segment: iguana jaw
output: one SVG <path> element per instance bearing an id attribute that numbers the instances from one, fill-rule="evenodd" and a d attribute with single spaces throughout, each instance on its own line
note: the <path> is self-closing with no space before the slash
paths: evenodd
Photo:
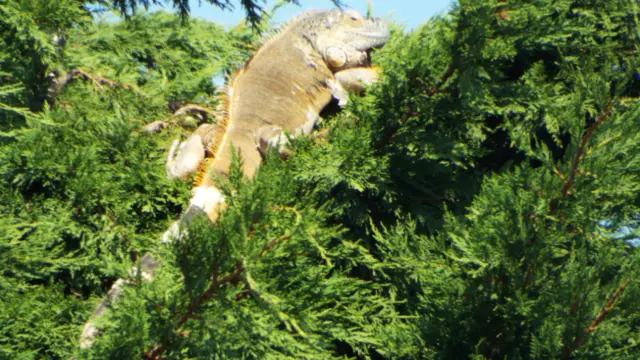
<path id="1" fill-rule="evenodd" d="M 344 32 L 345 36 L 345 43 L 360 51 L 365 51 L 374 48 L 379 48 L 383 46 L 388 42 L 390 34 L 388 27 L 386 24 L 376 19 L 369 19 L 366 26 L 361 30 L 348 30 Z"/>
<path id="2" fill-rule="evenodd" d="M 388 36 L 369 35 L 367 34 L 358 33 L 353 36 L 360 39 L 356 41 L 353 41 L 350 43 L 356 50 L 361 51 L 366 51 L 375 48 L 380 48 L 385 45 L 388 40 Z"/>

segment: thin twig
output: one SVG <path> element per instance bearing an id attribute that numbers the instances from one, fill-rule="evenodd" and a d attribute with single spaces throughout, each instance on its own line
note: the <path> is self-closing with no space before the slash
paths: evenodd
<path id="1" fill-rule="evenodd" d="M 287 239 L 291 238 L 292 234 L 285 234 L 281 236 L 268 243 L 260 252 L 258 256 L 262 257 L 265 252 L 271 249 L 277 245 L 280 242 Z"/>
<path id="2" fill-rule="evenodd" d="M 615 99 L 612 98 L 607 105 L 598 120 L 591 125 L 584 135 L 573 162 L 571 168 L 570 172 L 569 177 L 562 189 L 562 194 L 564 198 L 569 194 L 570 190 L 573 185 L 577 171 L 578 166 L 584 157 L 583 156 L 586 144 L 597 128 L 604 123 L 604 122 L 611 113 L 612 111 Z"/>
<path id="3" fill-rule="evenodd" d="M 435 94 L 440 92 L 440 88 L 447 82 L 454 73 L 455 71 L 453 64 L 450 64 L 447 69 L 445 73 L 431 90 L 428 91 L 425 95 L 429 97 L 431 97 Z"/>
<path id="4" fill-rule="evenodd" d="M 588 334 L 595 331 L 600 323 L 601 323 L 609 312 L 614 309 L 614 304 L 617 299 L 622 293 L 628 285 L 628 281 L 625 281 L 620 285 L 614 293 L 609 299 L 607 303 L 602 309 L 590 325 L 577 339 L 571 347 L 565 347 L 564 356 L 562 357 L 566 360 L 570 358 L 572 353 L 578 348 L 582 346 L 584 340 Z"/>
<path id="5" fill-rule="evenodd" d="M 569 315 L 574 315 L 576 312 L 579 305 L 579 298 L 576 296 L 569 311 Z"/>
<path id="6" fill-rule="evenodd" d="M 523 285 L 523 289 L 525 289 L 528 285 L 531 279 L 531 276 L 534 269 L 535 268 L 535 264 L 534 263 L 530 263 L 528 267 L 526 272 L 524 284 Z"/>
<path id="7" fill-rule="evenodd" d="M 428 91 L 424 95 L 428 97 L 431 97 L 438 93 L 442 93 L 441 88 L 451 77 L 455 71 L 453 64 L 450 64 L 447 69 L 445 73 L 441 76 L 440 80 Z M 401 118 L 400 124 L 390 129 L 386 135 L 380 141 L 376 143 L 375 148 L 380 149 L 390 142 L 391 140 L 399 130 L 401 128 L 402 124 L 406 122 L 410 115 L 404 114 Z M 409 112 L 412 117 L 416 115 L 409 104 Z"/>
<path id="8" fill-rule="evenodd" d="M 134 258 L 134 261 L 136 261 L 140 258 L 138 253 L 133 246 L 131 242 L 124 231 L 119 231 L 120 234 L 125 241 L 125 243 L 129 246 L 131 250 L 130 250 Z M 117 219 L 113 213 L 109 210 L 106 211 L 107 217 L 113 222 L 115 226 L 119 226 Z"/>
<path id="9" fill-rule="evenodd" d="M 145 354 L 145 358 L 149 360 L 154 359 L 154 360 L 159 358 L 159 356 L 163 353 L 165 348 L 164 344 L 160 343 L 154 346 L 150 351 Z"/>

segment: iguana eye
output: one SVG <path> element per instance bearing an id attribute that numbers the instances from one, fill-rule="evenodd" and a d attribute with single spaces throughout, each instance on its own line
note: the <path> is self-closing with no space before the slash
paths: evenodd
<path id="1" fill-rule="evenodd" d="M 359 13 L 355 11 L 347 11 L 346 13 L 350 18 L 353 21 L 357 21 L 361 19 L 361 17 Z"/>

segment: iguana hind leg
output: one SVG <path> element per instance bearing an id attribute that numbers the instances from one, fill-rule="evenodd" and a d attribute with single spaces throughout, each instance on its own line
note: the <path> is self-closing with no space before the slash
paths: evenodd
<path id="1" fill-rule="evenodd" d="M 186 140 L 180 144 L 177 155 L 174 158 L 174 154 L 178 145 L 178 140 L 174 141 L 167 158 L 167 164 L 166 166 L 169 178 L 185 178 L 197 171 L 201 163 L 206 156 L 212 156 L 208 153 L 212 143 L 216 141 L 216 136 L 220 130 L 219 126 L 212 124 L 203 124 Z"/>
<path id="2" fill-rule="evenodd" d="M 256 146 L 262 157 L 265 157 L 271 148 L 278 149 L 281 159 L 285 160 L 293 154 L 286 148 L 289 144 L 289 140 L 281 127 L 270 125 L 261 126 L 256 132 L 255 137 Z"/>
<path id="3" fill-rule="evenodd" d="M 175 150 L 178 146 L 178 140 L 174 141 L 168 155 L 166 167 L 169 178 L 185 178 L 197 170 L 201 162 L 205 156 L 205 148 L 199 135 L 193 135 L 180 144 L 177 155 L 174 157 Z"/>

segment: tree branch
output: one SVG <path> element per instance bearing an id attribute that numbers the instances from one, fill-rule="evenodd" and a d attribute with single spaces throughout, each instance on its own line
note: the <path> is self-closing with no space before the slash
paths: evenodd
<path id="1" fill-rule="evenodd" d="M 53 109 L 55 104 L 55 100 L 61 93 L 65 86 L 77 78 L 85 80 L 90 80 L 97 89 L 101 90 L 105 89 L 103 85 L 113 88 L 121 87 L 128 90 L 134 89 L 130 85 L 122 84 L 104 77 L 90 73 L 81 69 L 76 68 L 65 74 L 56 77 L 55 74 L 50 76 L 51 83 L 47 91 L 46 100 L 49 104 L 50 109 Z"/>
<path id="2" fill-rule="evenodd" d="M 232 273 L 226 276 L 219 281 L 217 280 L 217 276 L 214 277 L 210 286 L 206 292 L 193 301 L 190 304 L 186 311 L 178 321 L 175 328 L 178 329 L 189 319 L 199 319 L 201 318 L 193 313 L 203 304 L 213 298 L 216 291 L 227 283 L 236 284 L 242 280 L 241 276 L 244 270 L 244 266 L 238 262 L 236 265 L 236 270 Z M 158 359 L 166 349 L 165 341 L 162 343 L 157 344 L 145 354 L 145 358 L 150 360 L 153 359 Z"/>
<path id="3" fill-rule="evenodd" d="M 211 110 L 195 104 L 188 104 L 183 106 L 174 112 L 173 117 L 181 116 L 189 112 L 195 113 L 200 115 L 200 121 L 206 121 L 208 115 L 215 117 L 216 113 Z"/>
<path id="4" fill-rule="evenodd" d="M 597 128 L 602 125 L 611 113 L 613 108 L 614 103 L 614 99 L 612 98 L 607 105 L 598 120 L 591 125 L 584 135 L 581 142 L 571 167 L 571 170 L 568 179 L 562 189 L 562 194 L 565 198 L 570 192 L 570 190 L 574 183 L 577 169 L 584 157 L 583 156 L 586 144 Z"/>
<path id="5" fill-rule="evenodd" d="M 258 256 L 262 257 L 264 253 L 276 246 L 278 243 L 284 240 L 291 238 L 292 234 L 285 234 L 281 236 L 268 243 L 260 252 Z"/>
<path id="6" fill-rule="evenodd" d="M 167 117 L 162 120 L 158 120 L 142 126 L 136 130 L 139 132 L 148 133 L 150 134 L 157 133 L 168 126 L 168 124 L 172 122 L 170 119 L 189 113 L 193 113 L 197 114 L 198 125 L 207 122 L 208 116 L 216 117 L 216 112 L 207 108 L 194 104 L 187 104 L 176 110 L 171 116 Z"/>
<path id="7" fill-rule="evenodd" d="M 236 270 L 232 273 L 219 280 L 219 257 L 217 257 L 213 264 L 212 275 L 212 282 L 208 289 L 196 299 L 191 302 L 176 324 L 174 329 L 178 330 L 181 326 L 185 324 L 188 319 L 202 319 L 197 315 L 193 313 L 208 301 L 214 299 L 215 292 L 223 286 L 228 283 L 236 285 L 240 282 L 247 284 L 242 278 L 242 274 L 246 268 L 240 263 L 236 263 Z M 158 359 L 166 349 L 166 339 L 163 343 L 157 344 L 145 354 L 145 359 Z M 266 244 L 257 256 L 262 257 L 264 253 L 276 246 L 280 242 L 290 238 L 292 234 L 285 234 Z M 295 209 L 287 207 L 276 206 L 272 209 L 278 210 L 293 211 L 298 217 L 300 216 Z M 247 238 L 251 238 L 255 232 L 252 225 Z M 253 291 L 246 285 L 250 292 Z M 240 294 L 235 298 L 240 299 Z"/>
<path id="8" fill-rule="evenodd" d="M 614 304 L 616 300 L 622 293 L 628 285 L 628 281 L 623 282 L 609 299 L 606 305 L 599 313 L 591 324 L 577 339 L 571 347 L 565 347 L 564 356 L 562 357 L 566 360 L 570 359 L 572 353 L 578 348 L 582 346 L 584 340 L 588 334 L 595 331 L 597 327 L 604 319 L 609 312 L 614 309 Z"/>
<path id="9" fill-rule="evenodd" d="M 413 111 L 411 106 L 409 104 L 409 115 L 406 114 L 401 117 L 401 123 L 390 129 L 384 137 L 379 141 L 375 144 L 375 148 L 379 150 L 389 143 L 395 135 L 402 125 L 410 116 L 414 116 L 415 114 Z M 431 97 L 436 94 L 442 92 L 440 89 L 451 77 L 455 72 L 454 64 L 450 64 L 447 69 L 445 73 L 441 76 L 440 80 L 428 91 L 424 94 L 428 97 Z"/>
<path id="10" fill-rule="evenodd" d="M 241 275 L 244 270 L 244 266 L 242 264 L 238 263 L 234 272 L 226 276 L 219 281 L 213 280 L 210 286 L 207 291 L 190 304 L 188 308 L 186 313 L 181 317 L 176 326 L 177 329 L 184 324 L 187 320 L 193 316 L 193 312 L 199 308 L 202 304 L 211 299 L 212 299 L 215 292 L 217 290 L 224 285 L 228 283 L 235 284 L 241 280 Z"/>

